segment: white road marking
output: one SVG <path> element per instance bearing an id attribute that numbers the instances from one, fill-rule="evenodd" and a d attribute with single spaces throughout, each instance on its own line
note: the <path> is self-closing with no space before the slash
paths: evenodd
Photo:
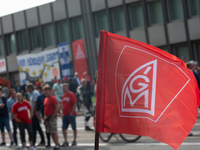
<path id="1" fill-rule="evenodd" d="M 99 146 L 113 146 L 111 145 L 116 146 L 122 145 L 131 146 L 135 146 L 133 145 L 138 146 L 146 146 L 144 145 L 150 146 L 148 145 L 155 146 L 167 146 L 167 144 L 163 143 L 126 143 L 122 144 L 124 143 L 116 144 L 118 143 L 113 144 L 105 143 L 99 143 Z M 94 143 L 81 143 L 79 144 L 78 142 L 77 146 L 94 146 Z M 200 145 L 200 143 L 183 143 L 180 145 L 190 145 L 191 146 L 196 145 Z"/>
<path id="2" fill-rule="evenodd" d="M 120 146 L 124 145 L 129 146 L 167 146 L 167 144 L 163 143 L 117 143 L 113 144 L 105 143 L 99 143 L 99 146 Z M 94 147 L 94 143 L 78 143 L 77 146 L 81 146 Z M 200 143 L 183 143 L 180 145 L 188 146 L 192 146 L 196 145 L 199 146 L 200 144 Z M 51 144 L 51 146 L 55 146 L 55 144 Z M 20 147 L 23 145 L 19 144 Z M 28 146 L 29 146 L 28 142 L 27 145 Z M 9 146 L 9 144 L 6 145 Z M 37 146 L 37 143 L 36 144 Z"/>

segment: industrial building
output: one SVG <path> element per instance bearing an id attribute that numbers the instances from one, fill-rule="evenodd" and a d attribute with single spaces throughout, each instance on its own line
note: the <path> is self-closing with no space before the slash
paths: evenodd
<path id="1" fill-rule="evenodd" d="M 6 78 L 12 81 L 12 85 L 19 81 L 19 70 L 16 57 L 19 55 L 30 53 L 38 53 L 38 52 L 55 48 L 61 43 L 69 42 L 70 45 L 74 41 L 80 39 L 85 39 L 85 47 L 90 77 L 94 77 L 97 68 L 99 39 L 99 33 L 101 29 L 134 39 L 157 47 L 175 55 L 180 58 L 184 56 L 187 61 L 192 59 L 200 62 L 200 25 L 199 10 L 200 0 L 56 0 L 55 2 L 47 4 L 1 17 L 0 20 L 0 59 L 6 58 L 6 71 L 0 72 L 0 77 Z M 72 46 L 70 46 L 70 62 L 71 76 L 73 76 L 74 71 Z"/>

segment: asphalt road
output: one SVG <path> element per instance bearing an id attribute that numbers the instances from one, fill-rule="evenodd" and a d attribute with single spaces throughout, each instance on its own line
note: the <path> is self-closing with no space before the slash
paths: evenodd
<path id="1" fill-rule="evenodd" d="M 99 148 L 101 150 L 149 150 L 172 150 L 172 148 L 171 147 L 167 145 L 150 138 L 145 136 L 141 137 L 137 142 L 133 143 L 127 143 L 122 140 L 119 136 L 120 135 L 114 135 L 108 143 L 103 143 L 105 142 L 100 141 Z M 78 133 L 77 142 L 77 146 L 73 147 L 71 147 L 71 143 L 73 139 L 73 134 L 71 128 L 72 127 L 69 127 L 68 136 L 68 140 L 70 144 L 70 146 L 66 148 L 61 148 L 61 150 L 66 150 L 64 149 L 71 150 L 94 150 L 94 142 L 95 132 L 89 131 L 85 131 L 84 128 L 84 116 L 82 115 L 78 115 L 76 121 L 77 119 L 77 127 Z M 200 150 L 200 119 L 198 119 L 193 129 L 193 131 L 194 135 L 190 137 L 187 137 L 180 147 L 179 150 Z M 58 120 L 58 125 L 59 143 L 63 144 L 63 137 L 61 127 L 62 123 L 60 117 Z M 0 147 L 0 150 L 8 150 L 13 149 L 15 148 L 4 147 Z M 8 146 L 10 142 L 8 135 L 6 133 L 6 140 Z M 90 126 L 93 127 L 93 118 L 91 118 L 90 121 Z M 37 147 L 38 150 L 46 150 L 46 148 L 42 147 Z M 40 138 L 37 134 L 37 143 L 41 142 L 40 141 Z M 52 146 L 55 145 L 51 141 Z M 43 126 L 42 124 L 43 131 L 45 131 Z M 20 141 L 19 137 L 19 133 L 18 136 L 19 141 Z M 28 138 L 28 136 L 25 137 Z"/>

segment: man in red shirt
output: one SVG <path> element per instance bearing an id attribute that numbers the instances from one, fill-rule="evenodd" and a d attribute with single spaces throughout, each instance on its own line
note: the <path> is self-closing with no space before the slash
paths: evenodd
<path id="1" fill-rule="evenodd" d="M 17 123 L 20 131 L 20 135 L 24 150 L 28 150 L 26 146 L 25 135 L 25 128 L 27 129 L 29 136 L 30 147 L 29 150 L 36 150 L 36 149 L 33 145 L 33 138 L 32 123 L 30 116 L 28 114 L 28 110 L 31 115 L 31 107 L 29 103 L 25 100 L 24 101 L 21 93 L 17 93 L 16 98 L 17 96 L 17 103 L 14 104 L 12 108 L 12 115 L 15 120 Z"/>
<path id="2" fill-rule="evenodd" d="M 45 85 L 43 88 L 43 92 L 46 97 L 44 101 L 44 124 L 46 125 L 47 129 L 47 133 L 50 133 L 52 136 L 53 140 L 55 144 L 55 146 L 53 150 L 58 150 L 59 148 L 58 136 L 57 131 L 57 114 L 59 110 L 59 107 L 58 102 L 55 96 L 51 94 L 51 87 L 49 85 Z"/>
<path id="3" fill-rule="evenodd" d="M 62 114 L 63 124 L 62 126 L 63 134 L 65 141 L 62 146 L 64 147 L 68 146 L 67 135 L 67 131 L 66 131 L 70 123 L 72 128 L 73 131 L 74 139 L 72 143 L 72 147 L 73 146 L 77 145 L 76 138 L 77 134 L 76 125 L 76 115 L 77 115 L 75 110 L 77 105 L 77 99 L 74 93 L 69 90 L 69 85 L 68 83 L 64 83 L 63 86 L 63 91 L 64 93 L 62 97 Z"/>
<path id="4" fill-rule="evenodd" d="M 92 83 L 92 81 L 90 77 L 86 71 L 83 73 L 82 80 L 84 78 L 85 79 L 91 83 Z"/>

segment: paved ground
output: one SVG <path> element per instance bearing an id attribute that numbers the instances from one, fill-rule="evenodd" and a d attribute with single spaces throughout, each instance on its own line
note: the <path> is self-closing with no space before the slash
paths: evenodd
<path id="1" fill-rule="evenodd" d="M 144 136 L 135 143 L 127 143 L 122 140 L 118 135 L 114 136 L 113 136 L 109 143 L 104 143 L 100 141 L 100 150 L 123 150 L 121 149 L 128 150 L 133 150 L 131 149 L 140 150 L 172 150 L 172 148 L 165 144 L 159 142 L 148 137 Z M 61 148 L 61 150 L 66 150 L 64 149 L 73 150 L 94 150 L 94 141 L 95 133 L 93 132 L 89 132 L 84 130 L 84 118 L 81 114 L 80 116 L 77 116 L 77 123 L 78 135 L 77 140 L 78 146 L 74 147 Z M 179 150 L 189 150 L 187 149 L 194 150 L 200 150 L 200 119 L 198 119 L 193 129 L 194 134 L 195 135 L 191 137 L 187 137 L 180 147 Z M 60 117 L 58 120 L 58 124 L 59 142 L 62 143 L 63 141 L 63 137 L 61 131 L 61 125 L 62 123 Z M 73 138 L 71 127 L 70 128 L 68 132 L 68 137 L 70 144 L 70 146 Z M 4 147 L 0 147 L 0 150 L 10 150 L 14 148 Z M 46 148 L 42 147 L 37 147 L 38 150 L 46 150 Z M 6 138 L 7 144 L 10 142 L 7 134 Z M 91 118 L 90 123 L 91 128 L 93 126 L 92 119 Z M 39 135 L 37 138 L 37 143 L 41 142 L 40 141 Z M 44 131 L 44 127 L 42 124 L 43 129 Z M 52 141 L 52 146 L 54 145 Z"/>

